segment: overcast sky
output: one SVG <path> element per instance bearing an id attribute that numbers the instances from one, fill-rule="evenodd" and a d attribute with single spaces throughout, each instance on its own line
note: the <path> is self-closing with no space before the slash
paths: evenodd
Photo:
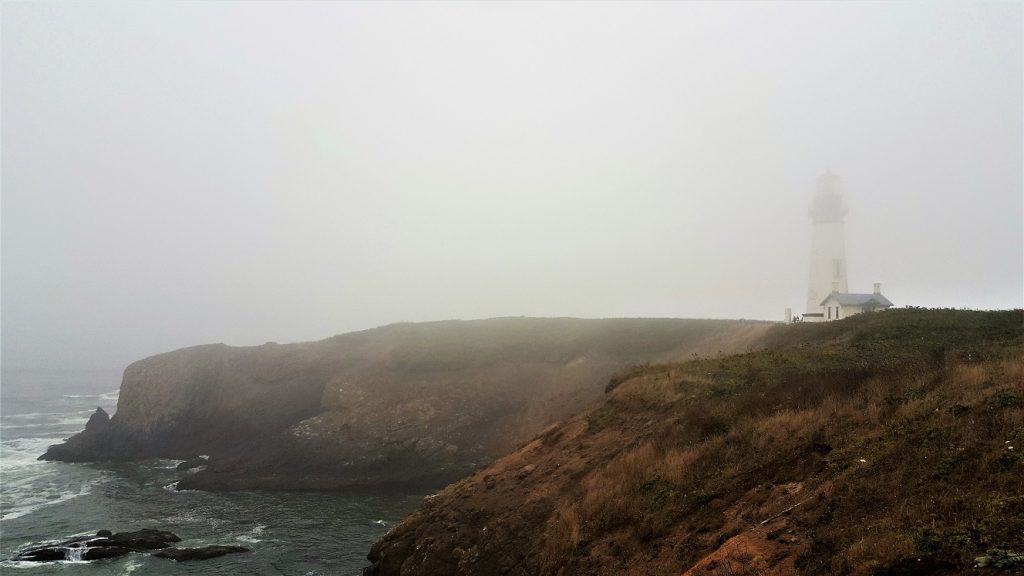
<path id="1" fill-rule="evenodd" d="M 1022 12 L 1020 3 L 485 3 L 167 3 L 5 2 L 2 7 L 2 339 L 4 367 L 116 367 L 150 354 L 199 343 L 252 344 L 309 340 L 394 322 L 502 316 L 654 316 L 781 319 L 787 305 L 799 314 L 806 298 L 810 232 L 808 209 L 816 177 L 828 167 L 844 179 L 850 290 L 868 292 L 876 281 L 897 305 L 1004 308 L 1022 306 Z"/>

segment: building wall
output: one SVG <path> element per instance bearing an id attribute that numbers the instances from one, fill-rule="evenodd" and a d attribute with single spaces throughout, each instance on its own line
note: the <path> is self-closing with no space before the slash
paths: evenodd
<path id="1" fill-rule="evenodd" d="M 862 306 L 839 306 L 835 301 L 828 301 L 821 308 L 824 314 L 824 317 L 817 317 L 805 318 L 806 321 L 817 322 L 826 322 L 849 317 L 861 313 L 865 311 Z M 828 307 L 832 307 L 831 317 L 829 317 Z M 839 314 L 837 318 L 836 311 L 839 307 Z"/>

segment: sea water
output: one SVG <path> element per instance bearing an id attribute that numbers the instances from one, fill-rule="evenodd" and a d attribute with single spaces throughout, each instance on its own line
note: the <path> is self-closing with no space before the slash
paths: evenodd
<path id="1" fill-rule="evenodd" d="M 208 574 L 357 575 L 367 563 L 365 556 L 373 542 L 421 503 L 425 491 L 368 493 L 250 492 L 215 493 L 172 489 L 183 473 L 174 469 L 179 461 L 158 459 L 129 463 L 61 463 L 36 460 L 48 447 L 82 430 L 89 416 L 100 406 L 113 415 L 116 406 L 120 373 L 108 371 L 4 370 L 0 382 L 0 571 L 6 574 L 117 575 Z M 182 538 L 181 547 L 221 544 L 249 546 L 253 552 L 182 564 L 141 554 L 89 562 L 72 560 L 42 563 L 9 561 L 23 547 L 94 533 L 98 530 L 130 531 L 142 528 L 168 529 Z"/>

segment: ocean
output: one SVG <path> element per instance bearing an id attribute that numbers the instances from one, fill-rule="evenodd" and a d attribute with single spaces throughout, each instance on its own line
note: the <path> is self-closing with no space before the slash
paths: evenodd
<path id="1" fill-rule="evenodd" d="M 426 491 L 365 493 L 253 492 L 214 493 L 172 489 L 181 472 L 174 470 L 179 461 L 155 459 L 130 463 L 100 463 L 78 464 L 37 461 L 47 447 L 81 430 L 98 405 L 114 415 L 120 381 L 120 371 L 3 370 L 0 382 L 0 570 L 6 574 L 43 575 L 162 575 L 179 574 L 359 575 L 371 544 L 421 503 Z M 170 530 L 182 538 L 181 547 L 221 544 L 244 545 L 253 552 L 182 563 L 135 553 L 119 558 L 87 562 L 15 562 L 9 559 L 24 547 L 94 533 L 101 529 L 129 531 L 145 528 Z"/>

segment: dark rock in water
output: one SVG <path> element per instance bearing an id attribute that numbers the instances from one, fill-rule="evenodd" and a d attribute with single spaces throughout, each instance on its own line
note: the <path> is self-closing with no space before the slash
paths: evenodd
<path id="1" fill-rule="evenodd" d="M 39 562 L 65 560 L 67 557 L 67 549 L 57 545 L 53 545 L 27 549 L 13 556 L 12 560 L 17 561 L 28 561 Z"/>
<path id="2" fill-rule="evenodd" d="M 248 548 L 237 546 L 215 545 L 196 548 L 173 548 L 170 543 L 181 542 L 180 538 L 171 532 L 146 528 L 137 531 L 112 533 L 108 530 L 99 530 L 95 536 L 85 536 L 73 538 L 59 543 L 30 547 L 18 553 L 12 560 L 40 562 L 68 560 L 85 561 L 122 556 L 134 552 L 150 552 L 155 556 L 179 561 L 208 559 L 231 553 L 248 552 Z"/>
<path id="3" fill-rule="evenodd" d="M 238 546 L 216 545 L 212 545 L 196 548 L 169 548 L 153 552 L 152 555 L 158 557 L 172 559 L 176 561 L 203 560 L 217 557 L 232 553 L 250 552 L 248 548 Z"/>
<path id="4" fill-rule="evenodd" d="M 86 425 L 85 430 L 96 432 L 106 427 L 110 423 L 110 418 L 107 412 L 101 407 L 97 407 L 96 411 L 91 415 Z"/>
<path id="5" fill-rule="evenodd" d="M 82 555 L 82 559 L 88 561 L 122 556 L 130 553 L 133 551 L 129 548 L 118 546 L 104 546 L 100 547 L 89 547 Z"/>
<path id="6" fill-rule="evenodd" d="M 132 532 L 122 532 L 116 533 L 107 538 L 111 544 L 126 547 L 135 550 L 150 550 L 167 548 L 173 543 L 182 541 L 179 537 L 171 532 L 145 528 L 140 530 Z"/>
<path id="7" fill-rule="evenodd" d="M 19 561 L 35 561 L 39 562 L 65 560 L 93 560 L 121 556 L 132 552 L 130 548 L 118 544 L 104 537 L 85 536 L 71 539 L 59 543 L 33 547 L 23 550 L 12 559 Z"/>
<path id="8" fill-rule="evenodd" d="M 209 460 L 202 456 L 200 456 L 195 458 L 187 460 L 178 464 L 176 469 L 180 471 L 185 471 L 205 466 L 209 464 Z"/>

